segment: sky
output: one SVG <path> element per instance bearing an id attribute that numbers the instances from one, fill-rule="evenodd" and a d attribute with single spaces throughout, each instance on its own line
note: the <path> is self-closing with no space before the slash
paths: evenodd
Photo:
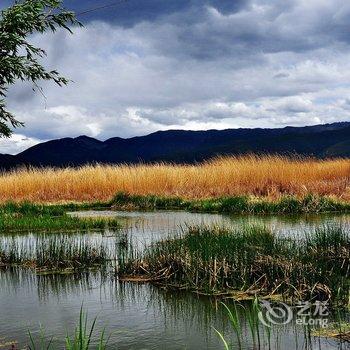
<path id="1" fill-rule="evenodd" d="M 33 91 L 31 84 L 19 83 L 9 89 L 8 108 L 25 124 L 24 128 L 17 129 L 11 139 L 0 139 L 0 153 L 15 154 L 36 143 L 57 138 L 86 135 L 103 140 L 112 137 L 129 137 L 143 135 L 159 130 L 176 129 L 202 130 L 207 129 L 300 126 L 350 120 L 350 2 L 342 0 L 131 0 L 120 2 L 115 6 L 79 15 L 79 20 L 83 22 L 85 28 L 76 28 L 73 35 L 60 31 L 54 34 L 32 35 L 31 42 L 44 48 L 48 55 L 44 62 L 47 68 L 53 68 L 72 80 L 68 87 L 60 88 L 51 83 L 42 84 L 45 96 Z M 78 13 L 113 2 L 113 0 L 64 0 L 64 6 Z M 2 7 L 12 2 L 2 0 Z"/>

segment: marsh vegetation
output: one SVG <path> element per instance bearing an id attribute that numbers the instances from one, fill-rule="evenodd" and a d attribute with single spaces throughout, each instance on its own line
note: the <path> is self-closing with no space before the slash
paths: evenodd
<path id="1" fill-rule="evenodd" d="M 108 219 L 94 218 L 78 218 L 67 215 L 66 211 L 78 208 L 85 208 L 85 205 L 78 206 L 76 205 L 42 205 L 27 203 L 18 203 L 8 202 L 0 207 L 0 232 L 3 233 L 20 232 L 43 231 L 47 232 L 68 231 L 103 230 L 108 228 L 115 229 L 119 227 L 118 221 L 113 218 Z"/>
<path id="2" fill-rule="evenodd" d="M 124 279 L 137 279 L 151 281 L 170 287 L 191 290 L 197 292 L 241 299 L 256 295 L 264 297 L 272 297 L 278 295 L 285 299 L 304 300 L 327 300 L 344 305 L 349 303 L 350 252 L 350 237 L 342 227 L 322 227 L 298 237 L 280 237 L 264 227 L 249 227 L 233 230 L 209 227 L 191 227 L 176 238 L 162 240 L 153 244 L 135 257 L 135 251 L 129 259 L 124 257 L 119 264 L 119 275 Z"/>
<path id="3" fill-rule="evenodd" d="M 85 236 L 75 236 L 64 234 L 55 235 L 47 234 L 41 234 L 25 239 L 14 237 L 1 237 L 0 242 L 0 266 L 6 267 L 13 266 L 19 266 L 39 269 L 40 270 L 60 271 L 69 269 L 74 270 L 105 266 L 108 262 L 114 258 L 114 253 L 113 246 L 105 244 L 103 241 Z"/>
<path id="4" fill-rule="evenodd" d="M 220 158 L 193 165 L 183 165 L 169 164 L 104 166 L 100 165 L 77 168 L 53 169 L 44 168 L 22 169 L 1 174 L 0 179 L 0 201 L 5 202 L 9 200 L 53 203 L 70 201 L 77 202 L 83 202 L 110 201 L 116 192 L 124 192 L 133 195 L 154 195 L 164 197 L 178 197 L 188 199 L 201 199 L 225 197 L 246 196 L 275 200 L 286 195 L 300 198 L 310 193 L 319 196 L 327 196 L 344 201 L 350 201 L 350 161 L 346 159 L 339 159 L 319 160 L 310 158 L 271 156 L 243 156 L 237 157 Z"/>
<path id="5" fill-rule="evenodd" d="M 247 202 L 232 201 L 227 211 L 214 206 L 203 208 L 186 208 L 194 212 L 170 211 L 157 212 L 152 210 L 160 207 L 169 208 L 181 206 L 182 201 L 154 196 L 142 197 L 119 194 L 108 204 L 115 207 L 138 206 L 152 211 L 139 212 L 83 211 L 70 216 L 65 212 L 81 209 L 97 209 L 94 204 L 41 205 L 9 203 L 0 207 L 0 217 L 47 218 L 55 219 L 65 217 L 79 221 L 96 220 L 95 226 L 66 229 L 57 224 L 58 231 L 47 224 L 30 228 L 28 224 L 22 224 L 18 230 L 3 230 L 0 239 L 0 260 L 3 266 L 0 273 L 3 288 L 0 292 L 0 310 L 5 314 L 10 311 L 16 314 L 9 320 L 0 321 L 0 329 L 11 330 L 1 336 L 16 335 L 19 344 L 29 344 L 27 330 L 37 330 L 39 322 L 46 322 L 48 327 L 45 339 L 49 341 L 54 336 L 52 349 L 64 347 L 61 341 L 67 335 L 66 324 L 70 325 L 73 336 L 74 323 L 80 315 L 76 307 L 86 300 L 89 313 L 94 316 L 103 313 L 103 320 L 108 319 L 107 333 L 103 333 L 105 323 L 98 325 L 91 347 L 98 346 L 100 334 L 113 334 L 110 348 L 126 348 L 143 349 L 146 342 L 150 347 L 176 349 L 182 345 L 193 350 L 200 347 L 217 350 L 225 346 L 212 327 L 218 330 L 232 349 L 258 347 L 258 336 L 261 349 L 300 349 L 301 343 L 308 349 L 320 342 L 319 349 L 328 349 L 329 340 L 319 340 L 318 329 L 298 329 L 293 324 L 282 330 L 274 327 L 270 332 L 257 322 L 253 305 L 256 298 L 285 301 L 292 305 L 301 300 L 328 300 L 333 311 L 346 310 L 332 330 L 322 333 L 327 337 L 340 334 L 338 323 L 344 330 L 348 318 L 349 278 L 349 219 L 347 215 L 274 216 L 256 215 L 226 215 L 234 208 L 245 208 Z M 223 299 L 233 313 L 238 300 L 244 307 L 238 307 L 239 332 L 231 327 L 230 317 L 220 303 Z M 304 201 L 305 207 L 315 209 L 315 198 L 311 197 Z M 332 340 L 332 349 L 337 349 L 342 340 Z M 33 331 L 33 341 L 40 341 L 39 331 Z M 32 319 L 33 312 L 38 314 L 35 325 Z M 127 323 L 129 330 L 125 335 L 122 331 Z M 58 313 L 57 317 L 47 310 L 53 309 Z M 21 319 L 27 320 L 24 332 Z M 224 214 L 206 214 L 212 210 Z M 147 283 L 129 283 L 124 280 Z M 105 305 L 101 311 L 101 299 Z M 31 302 L 35 307 L 34 311 L 30 308 Z M 111 283 L 110 291 L 105 289 Z M 62 324 L 63 314 L 66 321 Z"/>
<path id="6" fill-rule="evenodd" d="M 310 194 L 300 198 L 289 196 L 284 196 L 273 201 L 260 198 L 251 198 L 247 196 L 224 197 L 204 199 L 197 199 L 188 200 L 178 197 L 163 197 L 152 195 L 144 196 L 132 195 L 121 192 L 115 195 L 108 205 L 115 209 L 128 210 L 185 210 L 193 212 L 244 214 L 289 214 L 345 212 L 350 211 L 350 204 L 326 197 L 321 197 Z"/>
<path id="7" fill-rule="evenodd" d="M 74 328 L 74 332 L 71 334 L 68 333 L 65 338 L 65 343 L 64 350 L 88 350 L 92 349 L 97 350 L 104 350 L 107 348 L 108 340 L 108 335 L 106 335 L 104 330 L 98 335 L 94 334 L 97 317 L 92 320 L 90 326 L 88 323 L 88 316 L 82 305 L 79 315 L 79 320 Z M 39 336 L 37 339 L 30 331 L 28 332 L 29 342 L 28 350 L 53 350 L 58 348 L 53 343 L 53 338 L 47 339 L 45 335 L 45 331 L 41 328 Z"/>

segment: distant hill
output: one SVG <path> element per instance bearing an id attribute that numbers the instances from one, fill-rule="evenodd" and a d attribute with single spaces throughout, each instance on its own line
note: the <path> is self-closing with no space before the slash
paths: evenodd
<path id="1" fill-rule="evenodd" d="M 110 163 L 114 164 L 123 163 L 154 162 L 158 161 L 191 163 L 204 160 L 219 155 L 234 155 L 250 153 L 289 154 L 296 154 L 312 156 L 320 158 L 331 157 L 350 157 L 350 122 L 329 124 L 303 127 L 289 127 L 277 129 L 238 129 L 195 131 L 176 130 L 160 131 L 144 136 L 124 139 L 117 137 L 102 141 L 86 136 L 80 136 L 76 138 L 66 138 L 49 141 L 34 146 L 15 156 L 7 155 L 0 155 L 0 168 L 9 169 L 21 165 L 46 166 L 76 166 L 91 163 Z"/>

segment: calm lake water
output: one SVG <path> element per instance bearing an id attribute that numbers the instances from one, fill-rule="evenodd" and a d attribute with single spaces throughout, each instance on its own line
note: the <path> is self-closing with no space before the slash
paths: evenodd
<path id="1" fill-rule="evenodd" d="M 0 349 L 9 349 L 1 345 L 7 341 L 16 341 L 23 347 L 28 341 L 28 330 L 38 336 L 41 324 L 48 339 L 54 337 L 55 344 L 63 344 L 66 333 L 72 333 L 82 304 L 92 320 L 96 315 L 98 319 L 97 326 L 99 330 L 106 328 L 107 334 L 112 334 L 109 343 L 111 349 L 192 349 L 224 349 L 213 328 L 223 331 L 234 344 L 235 338 L 229 325 L 226 313 L 217 301 L 189 293 L 171 292 L 146 284 L 120 283 L 111 271 L 68 274 L 41 275 L 29 270 L 21 269 L 4 269 L 0 271 Z M 153 241 L 168 237 L 191 225 L 218 225 L 230 227 L 237 227 L 243 224 L 264 225 L 283 235 L 300 235 L 304 231 L 324 225 L 342 225 L 350 228 L 350 215 L 327 216 L 319 215 L 298 217 L 244 216 L 228 216 L 216 214 L 201 214 L 178 212 L 89 212 L 72 213 L 77 216 L 119 216 L 124 228 L 117 232 L 89 233 L 90 239 L 110 243 L 115 241 L 116 236 L 127 234 L 136 245 L 141 248 Z M 288 326 L 273 326 L 271 338 L 271 349 L 346 349 L 348 344 L 317 337 L 309 337 L 303 328 L 291 322 Z M 245 341 L 243 349 L 255 349 L 243 314 L 242 320 Z M 3 239 L 15 239 L 23 242 L 23 246 L 36 240 L 36 233 L 25 235 L 14 235 Z M 267 343 L 261 344 L 261 348 L 268 349 Z M 73 239 L 79 239 L 79 235 L 74 235 Z"/>

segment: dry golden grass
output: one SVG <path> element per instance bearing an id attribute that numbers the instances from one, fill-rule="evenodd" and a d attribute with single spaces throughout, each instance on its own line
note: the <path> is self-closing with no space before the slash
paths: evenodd
<path id="1" fill-rule="evenodd" d="M 139 195 L 153 194 L 165 196 L 180 196 L 186 198 L 202 198 L 244 194 L 274 199 L 286 194 L 300 196 L 311 193 L 336 197 L 350 202 L 350 160 L 345 159 L 327 160 L 304 159 L 300 158 L 292 159 L 274 156 L 246 156 L 242 157 L 219 158 L 198 165 L 180 165 L 158 164 L 154 165 L 86 166 L 80 168 L 19 170 L 9 173 L 0 174 L 0 202 L 11 200 L 18 201 L 28 200 L 38 202 L 86 201 L 109 200 L 116 192 L 121 191 Z"/>

